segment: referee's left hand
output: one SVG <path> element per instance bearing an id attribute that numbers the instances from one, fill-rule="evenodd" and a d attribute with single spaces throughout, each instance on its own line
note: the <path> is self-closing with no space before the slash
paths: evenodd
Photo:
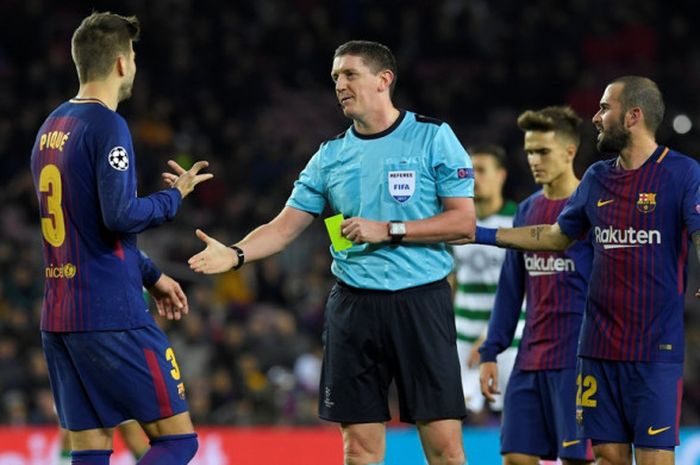
<path id="1" fill-rule="evenodd" d="M 387 242 L 390 238 L 388 232 L 388 226 L 387 222 L 369 220 L 358 217 L 353 217 L 344 220 L 341 224 L 341 234 L 349 240 L 356 244 Z"/>

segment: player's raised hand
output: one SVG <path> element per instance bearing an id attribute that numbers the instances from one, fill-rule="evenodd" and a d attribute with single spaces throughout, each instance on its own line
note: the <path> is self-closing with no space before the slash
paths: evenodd
<path id="1" fill-rule="evenodd" d="M 198 184 L 213 178 L 214 175 L 210 173 L 199 174 L 199 171 L 208 167 L 209 163 L 206 161 L 196 161 L 189 170 L 185 170 L 176 162 L 172 160 L 168 160 L 168 165 L 175 173 L 163 172 L 162 177 L 165 183 L 170 187 L 176 188 L 180 191 L 183 199 L 190 194 Z"/>
<path id="2" fill-rule="evenodd" d="M 202 230 L 196 229 L 196 236 L 206 244 L 206 249 L 191 257 L 188 261 L 190 268 L 195 272 L 207 274 L 221 273 L 229 270 L 238 263 L 238 256 L 233 250 L 215 239 L 207 235 Z"/>
<path id="3" fill-rule="evenodd" d="M 189 311 L 187 299 L 178 282 L 167 275 L 163 273 L 154 285 L 148 289 L 155 302 L 158 314 L 165 317 L 169 320 L 178 320 Z"/>
<path id="4" fill-rule="evenodd" d="M 498 384 L 498 367 L 496 362 L 485 362 L 480 364 L 480 384 L 482 393 L 488 402 L 495 402 L 494 394 L 500 394 Z"/>

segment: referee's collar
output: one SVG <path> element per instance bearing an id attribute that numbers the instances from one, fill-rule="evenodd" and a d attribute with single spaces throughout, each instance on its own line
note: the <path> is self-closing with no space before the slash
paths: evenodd
<path id="1" fill-rule="evenodd" d="M 361 139 L 367 140 L 380 138 L 386 136 L 397 128 L 401 123 L 405 117 L 406 111 L 404 110 L 399 110 L 400 114 L 396 120 L 391 126 L 384 130 L 380 132 L 372 134 L 361 134 L 356 131 L 354 125 L 350 127 L 353 135 Z"/>

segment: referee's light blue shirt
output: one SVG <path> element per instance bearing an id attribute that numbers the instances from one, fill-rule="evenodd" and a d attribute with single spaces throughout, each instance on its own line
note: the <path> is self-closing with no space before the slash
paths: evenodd
<path id="1" fill-rule="evenodd" d="M 441 197 L 473 197 L 473 171 L 469 156 L 448 124 L 403 110 L 396 122 L 384 132 L 368 136 L 356 133 L 352 127 L 336 138 L 323 143 L 299 176 L 287 205 L 320 216 L 327 203 L 335 213 L 342 213 L 345 218 L 358 217 L 380 221 L 400 220 L 407 221 L 429 218 L 443 212 Z M 381 290 L 398 290 L 421 285 L 444 278 L 452 269 L 452 257 L 444 243 L 430 244 L 404 243 L 396 247 L 383 243 L 356 245 L 339 253 L 330 248 L 333 259 L 332 272 L 338 279 L 353 287 Z"/>

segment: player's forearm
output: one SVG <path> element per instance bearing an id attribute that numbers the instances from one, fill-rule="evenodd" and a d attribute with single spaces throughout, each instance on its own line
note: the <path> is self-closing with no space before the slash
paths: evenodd
<path id="1" fill-rule="evenodd" d="M 698 259 L 699 263 L 700 261 L 700 231 L 696 231 L 692 236 L 693 242 L 695 247 L 696 255 Z"/>
<path id="2" fill-rule="evenodd" d="M 133 197 L 127 203 L 118 197 L 112 198 L 108 197 L 102 199 L 103 220 L 106 227 L 112 231 L 129 234 L 137 234 L 151 227 L 157 226 L 173 218 L 181 205 L 182 199 L 177 189 L 167 189 L 142 198 Z"/>
<path id="3" fill-rule="evenodd" d="M 563 251 L 573 242 L 568 236 L 564 235 L 556 224 L 552 225 L 541 225 L 512 228 L 499 228 L 496 234 L 496 245 L 514 249 L 532 251 Z"/>

